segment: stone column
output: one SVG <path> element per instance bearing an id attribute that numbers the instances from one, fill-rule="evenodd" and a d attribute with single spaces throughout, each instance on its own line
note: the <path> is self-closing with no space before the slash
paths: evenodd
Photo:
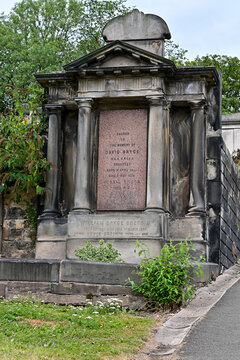
<path id="1" fill-rule="evenodd" d="M 92 99 L 76 99 L 78 106 L 79 110 L 78 115 L 78 124 L 77 147 L 77 154 L 76 165 L 75 182 L 74 205 L 73 210 L 83 213 L 91 213 L 91 185 L 91 164 L 92 166 L 90 145 L 91 137 L 91 113 Z"/>
<path id="2" fill-rule="evenodd" d="M 52 218 L 60 216 L 59 207 L 59 186 L 60 176 L 59 172 L 60 160 L 60 140 L 61 122 L 61 118 L 62 106 L 57 104 L 56 105 L 52 104 L 53 105 L 47 105 L 46 108 L 49 114 L 48 139 L 47 154 L 47 159 L 52 165 L 52 166 L 47 173 L 47 179 L 46 184 L 47 192 L 45 198 L 44 210 L 41 217 L 48 217 Z"/>
<path id="3" fill-rule="evenodd" d="M 197 101 L 189 103 L 191 107 L 191 125 L 190 158 L 190 197 L 188 215 L 190 216 L 203 215 L 205 212 L 205 126 L 204 105 L 203 101 Z"/>
<path id="4" fill-rule="evenodd" d="M 163 106 L 163 138 L 163 153 L 164 157 L 163 168 L 163 199 L 164 209 L 168 211 L 170 210 L 170 111 L 171 103 L 167 101 L 166 101 L 164 105 Z"/>
<path id="5" fill-rule="evenodd" d="M 169 142 L 167 138 L 169 129 L 168 122 L 169 119 L 168 114 L 169 108 L 165 106 L 167 105 L 166 99 L 162 96 L 147 97 L 150 103 L 149 110 L 148 146 L 148 158 L 147 181 L 147 194 L 146 211 L 150 211 L 164 213 L 166 210 L 168 194 L 164 194 L 164 190 L 168 184 L 166 184 L 168 175 L 167 173 L 169 168 L 168 164 L 169 158 L 168 153 L 168 144 Z"/>

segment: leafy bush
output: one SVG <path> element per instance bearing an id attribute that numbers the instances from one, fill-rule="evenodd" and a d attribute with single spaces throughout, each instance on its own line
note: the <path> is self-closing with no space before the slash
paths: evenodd
<path id="1" fill-rule="evenodd" d="M 5 96 L 9 105 L 5 108 L 4 113 L 0 113 L 0 166 L 1 170 L 0 175 L 0 192 L 8 194 L 12 200 L 18 202 L 26 200 L 26 194 L 28 199 L 39 194 L 43 194 L 45 190 L 43 186 L 45 179 L 46 171 L 51 165 L 47 161 L 44 156 L 43 148 L 46 136 L 44 135 L 45 125 L 41 115 L 37 112 L 37 106 L 42 100 L 40 94 L 30 89 L 27 91 L 13 87 L 11 84 L 5 87 Z"/>
<path id="2" fill-rule="evenodd" d="M 120 257 L 121 255 L 117 249 L 113 248 L 113 244 L 111 243 L 105 243 L 103 239 L 99 241 L 99 246 L 93 246 L 89 240 L 87 242 L 86 246 L 83 248 L 75 250 L 75 254 L 79 260 L 92 261 L 107 262 L 112 263 L 123 262 L 123 261 Z"/>
<path id="3" fill-rule="evenodd" d="M 164 245 L 160 252 L 159 256 L 153 259 L 148 257 L 148 249 L 140 249 L 139 255 L 144 255 L 137 272 L 141 279 L 141 283 L 136 285 L 133 281 L 129 279 L 132 289 L 138 293 L 143 295 L 152 300 L 156 301 L 162 305 L 167 306 L 180 305 L 185 298 L 190 299 L 194 293 L 193 278 L 194 273 L 200 276 L 201 272 L 200 266 L 193 262 L 192 260 L 191 252 L 194 250 L 191 241 L 186 240 L 175 246 L 172 241 Z M 136 246 L 140 247 L 139 241 Z"/>

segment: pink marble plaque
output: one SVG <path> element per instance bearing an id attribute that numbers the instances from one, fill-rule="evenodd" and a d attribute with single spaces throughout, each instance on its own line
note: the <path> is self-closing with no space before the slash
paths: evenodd
<path id="1" fill-rule="evenodd" d="M 97 210 L 140 210 L 145 208 L 146 186 L 146 171 L 147 149 L 147 110 L 143 109 L 137 110 L 108 110 L 100 112 L 99 139 L 98 172 L 97 205 Z"/>

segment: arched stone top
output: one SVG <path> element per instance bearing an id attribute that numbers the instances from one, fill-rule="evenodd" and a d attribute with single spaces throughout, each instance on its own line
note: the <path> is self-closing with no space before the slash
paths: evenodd
<path id="1" fill-rule="evenodd" d="M 128 41 L 131 40 L 141 40 L 170 39 L 171 35 L 167 25 L 165 21 L 160 17 L 156 15 L 150 14 L 145 14 L 136 9 L 125 15 L 118 16 L 108 22 L 105 26 L 102 32 L 103 39 L 108 42 L 118 40 Z"/>

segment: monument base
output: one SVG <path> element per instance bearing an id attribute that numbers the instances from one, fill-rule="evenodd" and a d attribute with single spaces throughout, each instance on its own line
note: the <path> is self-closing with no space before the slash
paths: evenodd
<path id="1" fill-rule="evenodd" d="M 200 257 L 202 257 L 207 261 L 209 261 L 209 247 L 206 234 L 207 234 L 207 218 L 203 216 L 187 216 L 183 218 L 177 218 L 169 220 L 169 229 L 168 238 L 171 239 L 176 243 L 187 239 L 193 243 L 193 247 L 195 250 L 193 254 L 194 257 L 198 262 Z"/>
<path id="2" fill-rule="evenodd" d="M 167 226 L 168 220 L 166 214 L 142 213 L 128 214 L 130 213 L 115 213 L 87 215 L 83 215 L 73 212 L 68 215 L 68 234 L 66 242 L 66 255 L 67 259 L 77 259 L 74 253 L 76 249 L 84 247 L 89 239 L 93 245 L 98 245 L 99 240 L 103 239 L 107 242 L 111 242 L 115 248 L 119 251 L 123 260 L 128 263 L 139 263 L 140 261 L 138 254 L 134 251 L 136 247 L 135 243 L 137 240 L 141 243 L 146 243 L 152 257 L 159 255 L 162 246 L 167 236 Z"/>
<path id="3" fill-rule="evenodd" d="M 89 239 L 92 244 L 97 246 L 101 238 L 107 242 L 111 242 L 115 248 L 119 251 L 123 260 L 128 263 L 139 263 L 140 259 L 134 250 L 136 249 L 135 242 L 145 243 L 152 257 L 158 256 L 162 247 L 167 240 L 171 239 L 176 243 L 187 238 L 193 242 L 193 246 L 195 250 L 194 255 L 197 261 L 201 255 L 208 261 L 208 243 L 206 237 L 206 229 L 207 225 L 205 217 L 190 217 L 170 219 L 167 213 L 141 212 L 128 213 L 118 212 L 94 214 L 89 214 L 72 211 L 67 218 L 47 219 L 45 218 L 40 220 L 38 226 L 38 234 L 36 246 L 36 258 L 41 259 L 76 259 L 75 250 L 84 247 Z"/>
<path id="4" fill-rule="evenodd" d="M 66 249 L 67 227 L 67 218 L 56 218 L 54 219 L 45 217 L 43 218 L 39 218 L 37 233 L 36 250 L 35 258 L 40 259 L 59 259 L 61 260 L 66 258 Z"/>

